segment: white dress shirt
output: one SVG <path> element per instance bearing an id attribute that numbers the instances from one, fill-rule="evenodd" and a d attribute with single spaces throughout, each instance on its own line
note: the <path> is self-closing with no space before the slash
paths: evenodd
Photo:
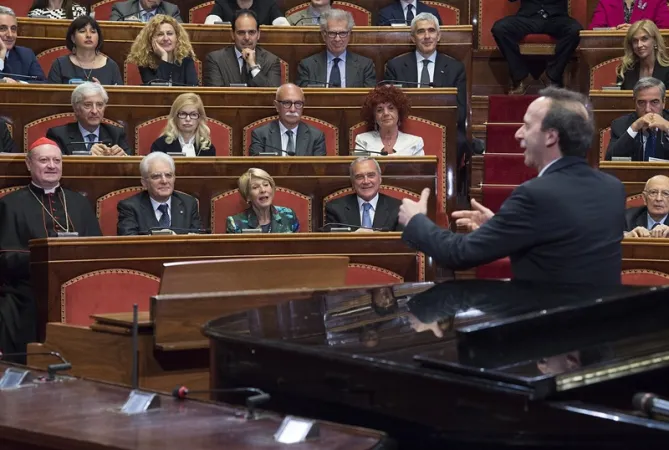
<path id="1" fill-rule="evenodd" d="M 541 177 L 549 167 L 562 158 L 558 158 L 548 163 L 539 173 L 537 177 Z"/>
<path id="2" fill-rule="evenodd" d="M 283 124 L 283 123 L 279 121 L 279 125 L 281 134 L 281 147 L 283 150 L 287 150 L 288 140 L 288 136 L 285 132 L 289 130 Z M 297 153 L 297 133 L 299 125 L 291 129 L 293 132 L 293 140 L 295 148 L 294 149 Z M 283 152 L 281 156 L 290 156 Z M 274 151 L 276 150 L 270 149 L 268 151 Z"/>
<path id="3" fill-rule="evenodd" d="M 424 141 L 421 137 L 405 133 L 399 131 L 397 139 L 393 148 L 396 153 L 391 153 L 390 156 L 424 156 Z M 384 148 L 382 140 L 378 131 L 373 131 L 360 134 L 356 136 L 355 145 L 356 149 L 368 150 L 376 152 L 381 152 Z"/>
<path id="4" fill-rule="evenodd" d="M 430 82 L 434 83 L 434 74 L 436 63 L 436 58 L 437 54 L 436 49 L 430 56 L 426 58 L 417 51 L 415 52 L 416 56 L 417 64 L 417 79 L 420 83 L 423 67 L 423 59 L 427 59 L 431 62 L 428 65 L 428 70 L 430 78 Z"/>
<path id="5" fill-rule="evenodd" d="M 649 215 L 651 214 L 647 214 L 647 230 L 652 230 L 653 226 L 657 223 L 661 225 L 663 225 L 666 219 L 667 219 L 667 214 L 658 221 L 656 221 Z"/>
<path id="6" fill-rule="evenodd" d="M 363 203 L 370 203 L 371 207 L 369 210 L 369 214 L 372 225 L 374 223 L 375 213 L 379 197 L 378 192 L 375 197 L 368 201 L 366 201 L 358 196 L 357 198 L 359 206 L 360 222 L 362 226 L 364 208 L 363 207 Z"/>
<path id="7" fill-rule="evenodd" d="M 181 149 L 183 153 L 184 153 L 186 157 L 193 157 L 197 156 L 196 153 L 194 143 L 195 135 L 192 136 L 188 142 L 184 141 L 183 136 L 179 135 L 178 139 L 181 146 Z"/>
<path id="8" fill-rule="evenodd" d="M 234 48 L 237 59 L 237 60 L 239 67 L 239 71 L 241 75 L 241 72 L 244 60 L 242 56 L 242 54 L 235 46 Z M 255 77 L 259 72 L 260 74 L 260 68 L 256 68 L 250 71 L 251 77 Z M 256 63 L 257 65 L 257 60 Z"/>
<path id="9" fill-rule="evenodd" d="M 337 57 L 341 59 L 338 65 L 339 66 L 341 81 L 341 86 L 339 87 L 346 88 L 346 60 L 347 52 L 345 51 L 339 56 Z M 330 81 L 330 77 L 332 68 L 333 68 L 335 56 L 327 50 L 327 59 L 326 80 L 328 84 Z"/>
<path id="10" fill-rule="evenodd" d="M 5 60 L 6 59 L 9 57 L 9 54 L 11 50 L 7 50 L 6 54 L 5 59 L 4 59 L 0 59 L 0 71 L 3 71 L 5 66 Z"/>
<path id="11" fill-rule="evenodd" d="M 150 196 L 150 199 L 155 216 L 157 221 L 159 221 L 163 213 L 157 208 L 163 203 L 160 203 L 156 201 L 152 198 Z M 170 226 L 172 221 L 171 199 L 171 195 L 165 203 L 168 205 L 168 210 L 170 218 Z"/>
<path id="12" fill-rule="evenodd" d="M 95 137 L 94 141 L 100 141 L 100 129 L 99 125 L 93 132 L 89 131 L 82 127 L 80 123 L 78 123 L 79 130 L 82 135 L 83 139 L 83 140 L 87 145 L 89 142 L 88 135 L 94 133 Z"/>
<path id="13" fill-rule="evenodd" d="M 414 16 L 414 17 L 418 15 L 417 8 L 417 0 L 408 1 L 404 0 L 401 0 L 401 4 L 403 11 L 405 19 L 406 21 L 408 10 L 408 6 L 410 3 L 413 7 L 412 9 Z"/>

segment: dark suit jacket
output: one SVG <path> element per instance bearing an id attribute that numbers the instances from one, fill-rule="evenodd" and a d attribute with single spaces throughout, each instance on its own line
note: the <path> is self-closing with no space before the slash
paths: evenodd
<path id="1" fill-rule="evenodd" d="M 648 224 L 648 210 L 646 206 L 628 208 L 625 213 L 625 231 L 631 231 L 635 228 L 641 226 L 639 227 L 647 228 Z M 669 226 L 669 218 L 666 218 L 662 223 Z"/>
<path id="2" fill-rule="evenodd" d="M 406 21 L 400 0 L 380 10 L 378 15 L 377 22 L 377 26 L 388 26 L 394 23 L 406 23 Z M 440 25 L 443 24 L 437 9 L 424 4 L 419 0 L 416 5 L 416 11 L 414 11 L 414 16 L 424 12 L 432 14 L 437 17 Z"/>
<path id="3" fill-rule="evenodd" d="M 376 86 L 376 74 L 374 64 L 372 60 L 363 56 L 347 51 L 346 56 L 345 66 L 346 88 L 372 88 Z M 315 81 L 325 83 L 327 79 L 327 52 L 322 52 L 306 58 L 299 62 L 297 73 L 297 79 L 296 84 L 304 88 Z"/>
<path id="4" fill-rule="evenodd" d="M 5 62 L 5 66 L 2 72 L 0 72 L 0 78 L 3 78 L 2 73 L 24 75 L 37 77 L 37 81 L 45 81 L 46 79 L 42 69 L 38 62 L 34 53 L 31 49 L 15 45 L 12 50 L 8 52 Z M 17 77 L 17 81 L 31 81 L 20 78 Z"/>
<path id="5" fill-rule="evenodd" d="M 182 152 L 182 149 L 179 140 L 175 139 L 171 144 L 167 144 L 165 140 L 165 136 L 160 136 L 151 144 L 151 152 L 159 151 L 167 153 L 177 153 Z M 199 150 L 199 143 L 195 142 L 195 150 L 196 156 L 216 156 L 216 152 L 215 147 L 212 142 L 208 149 L 204 150 Z"/>
<path id="6" fill-rule="evenodd" d="M 639 81 L 640 69 L 638 65 L 635 65 L 632 69 L 625 71 L 625 76 L 621 84 L 621 89 L 626 90 L 632 90 L 635 84 Z M 669 84 L 669 66 L 661 66 L 658 61 L 656 61 L 654 67 L 652 75 L 655 78 L 663 82 L 667 87 Z M 619 84 L 621 81 L 620 77 L 616 77 Z"/>
<path id="7" fill-rule="evenodd" d="M 611 160 L 612 156 L 621 157 L 631 157 L 633 161 L 643 161 L 643 146 L 642 133 L 639 131 L 634 139 L 626 132 L 634 121 L 638 119 L 636 111 L 615 119 L 611 124 L 611 139 L 608 146 L 605 160 Z M 669 141 L 668 136 L 664 133 L 659 132 L 656 149 L 656 158 L 669 160 Z M 663 110 L 662 115 L 665 119 L 669 120 L 669 110 Z"/>
<path id="8" fill-rule="evenodd" d="M 520 0 L 521 5 L 517 15 L 527 17 L 531 17 L 536 16 L 539 10 L 543 9 L 551 16 L 568 15 L 568 0 Z M 508 0 L 514 2 L 518 0 Z"/>
<path id="9" fill-rule="evenodd" d="M 517 187 L 493 217 L 478 229 L 468 234 L 456 234 L 439 227 L 421 214 L 414 216 L 405 228 L 403 239 L 412 246 L 432 257 L 443 267 L 461 270 L 485 264 L 509 255 L 514 279 L 533 282 L 590 285 L 620 285 L 622 265 L 621 245 L 625 224 L 625 190 L 621 182 L 613 177 L 590 167 L 585 159 L 566 156 L 555 162 L 541 176 L 528 181 Z"/>
<path id="10" fill-rule="evenodd" d="M 295 145 L 295 150 L 296 156 L 326 156 L 325 138 L 323 132 L 301 121 L 298 127 Z M 281 149 L 281 133 L 278 120 L 275 120 L 252 131 L 252 140 L 250 148 L 250 156 L 258 156 L 260 152 L 277 152 L 276 148 Z"/>
<path id="11" fill-rule="evenodd" d="M 18 152 L 18 150 L 12 137 L 9 132 L 9 129 L 4 121 L 0 121 L 0 152 L 10 153 L 14 153 Z"/>
<path id="12" fill-rule="evenodd" d="M 118 216 L 117 232 L 118 236 L 145 234 L 151 229 L 159 227 L 147 190 L 121 201 L 117 204 Z M 202 224 L 199 217 L 197 201 L 192 196 L 174 191 L 172 195 L 170 216 L 171 220 L 171 228 L 198 230 L 202 229 Z M 188 231 L 174 231 L 178 234 L 187 234 Z"/>
<path id="13" fill-rule="evenodd" d="M 204 70 L 204 86 L 216 86 L 229 87 L 231 83 L 242 83 L 242 80 L 236 55 L 234 45 L 223 49 L 212 52 L 206 55 Z M 254 77 L 249 73 L 249 80 L 247 84 L 250 87 L 277 87 L 281 85 L 281 67 L 279 58 L 270 52 L 265 50 L 260 47 L 256 47 L 256 63 L 261 66 L 260 72 Z"/>
<path id="14" fill-rule="evenodd" d="M 84 142 L 85 140 L 80 131 L 77 122 L 73 122 L 65 125 L 51 128 L 47 131 L 46 137 L 55 141 L 58 145 L 64 155 L 71 155 L 73 151 L 87 151 L 87 144 L 70 144 L 73 142 Z M 99 140 L 110 143 L 110 146 L 117 145 L 123 149 L 128 155 L 133 155 L 134 153 L 127 143 L 126 138 L 125 129 L 104 123 L 100 123 L 100 131 Z"/>
<path id="15" fill-rule="evenodd" d="M 451 57 L 441 53 L 437 53 L 433 81 L 434 87 L 453 87 L 457 88 L 458 121 L 458 141 L 459 147 L 466 139 L 466 119 L 468 111 L 467 100 L 467 82 L 465 68 L 461 62 Z M 384 79 L 389 80 L 398 80 L 418 83 L 417 60 L 415 51 L 398 56 L 392 59 L 387 63 Z M 416 85 L 406 84 L 406 87 L 416 87 Z"/>
<path id="16" fill-rule="evenodd" d="M 250 9 L 255 12 L 258 21 L 258 25 L 272 25 L 273 20 L 279 17 L 283 17 L 283 13 L 279 8 L 275 0 L 254 0 Z M 224 22 L 233 22 L 235 12 L 240 9 L 236 0 L 216 0 L 210 14 L 220 16 Z"/>
<path id="17" fill-rule="evenodd" d="M 139 18 L 139 0 L 127 0 L 129 1 L 115 3 L 112 7 L 111 15 L 109 21 L 123 21 L 130 16 L 135 15 Z M 173 17 L 179 22 L 182 23 L 183 21 L 180 15 L 179 7 L 175 4 L 168 2 L 162 1 L 157 9 L 156 14 L 161 14 Z"/>
<path id="18" fill-rule="evenodd" d="M 141 78 L 144 84 L 148 83 L 153 80 L 166 81 L 171 81 L 177 86 L 181 85 L 190 86 L 198 86 L 199 82 L 194 61 L 191 57 L 185 57 L 182 61 L 181 65 L 161 61 L 159 65 L 155 70 L 148 67 L 139 67 Z"/>
<path id="19" fill-rule="evenodd" d="M 351 194 L 329 202 L 325 206 L 326 214 L 326 223 L 340 223 L 354 225 L 360 227 L 361 225 L 360 209 L 358 203 L 357 194 Z M 401 201 L 392 197 L 380 193 L 372 226 L 375 228 L 380 228 L 386 231 L 401 231 L 402 227 L 398 222 L 399 209 Z"/>

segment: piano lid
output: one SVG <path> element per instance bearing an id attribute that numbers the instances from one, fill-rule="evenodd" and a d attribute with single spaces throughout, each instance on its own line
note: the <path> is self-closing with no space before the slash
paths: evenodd
<path id="1" fill-rule="evenodd" d="M 669 366 L 669 333 L 666 326 L 669 320 L 669 288 L 620 286 L 598 288 L 569 286 L 535 285 L 519 282 L 468 280 L 449 282 L 434 286 L 427 283 L 417 283 L 370 289 L 354 288 L 314 295 L 311 299 L 281 303 L 218 319 L 207 324 L 205 333 L 213 338 L 261 340 L 265 343 L 290 346 L 301 351 L 368 359 L 373 362 L 448 375 L 463 374 L 533 388 L 536 398 L 611 378 Z"/>

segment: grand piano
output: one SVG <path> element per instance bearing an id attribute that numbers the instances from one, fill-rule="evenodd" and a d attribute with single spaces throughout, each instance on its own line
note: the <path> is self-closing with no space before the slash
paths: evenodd
<path id="1" fill-rule="evenodd" d="M 602 288 L 538 285 L 517 282 L 470 280 L 441 283 L 417 283 L 317 292 L 305 299 L 285 301 L 212 320 L 202 329 L 211 342 L 211 373 L 212 389 L 252 385 L 272 393 L 272 408 L 284 413 L 307 415 L 386 431 L 403 448 L 491 449 L 515 447 L 530 448 L 669 448 L 669 422 L 634 409 L 631 398 L 640 391 L 669 396 L 669 287 L 618 286 Z M 218 400 L 237 400 L 221 395 Z"/>

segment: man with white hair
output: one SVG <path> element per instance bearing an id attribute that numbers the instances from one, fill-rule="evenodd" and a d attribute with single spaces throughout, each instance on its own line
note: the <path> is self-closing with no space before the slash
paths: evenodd
<path id="1" fill-rule="evenodd" d="M 37 61 L 35 54 L 31 49 L 15 45 L 18 33 L 18 29 L 16 15 L 12 9 L 4 6 L 0 6 L 0 82 L 7 83 L 12 83 L 32 81 L 44 81 L 45 77 L 41 67 Z"/>
<path id="2" fill-rule="evenodd" d="M 103 123 L 105 109 L 109 100 L 108 95 L 104 87 L 97 83 L 85 82 L 76 87 L 72 93 L 71 100 L 75 116 L 77 121 L 61 126 L 50 128 L 47 132 L 47 137 L 56 142 L 64 155 L 69 155 L 76 151 L 89 152 L 96 156 L 124 156 L 133 154 L 126 140 L 125 130 L 121 127 Z"/>
<path id="3" fill-rule="evenodd" d="M 175 176 L 175 164 L 172 157 L 162 152 L 153 152 L 143 158 L 140 163 L 141 183 L 145 190 L 117 204 L 118 215 L 117 235 L 131 235 L 148 234 L 151 229 L 170 229 L 178 234 L 197 233 L 203 232 L 196 199 L 189 195 L 174 191 Z"/>
<path id="4" fill-rule="evenodd" d="M 374 63 L 371 59 L 348 51 L 347 48 L 351 38 L 354 21 L 350 12 L 337 9 L 332 9 L 320 15 L 320 28 L 322 37 L 326 45 L 326 51 L 311 56 L 300 61 L 297 71 L 297 85 L 304 87 L 314 84 L 328 87 L 371 88 L 376 86 L 376 75 Z"/>
<path id="5" fill-rule="evenodd" d="M 101 236 L 100 228 L 91 204 L 84 196 L 61 186 L 62 164 L 61 152 L 56 143 L 46 138 L 40 138 L 32 144 L 26 155 L 26 164 L 31 176 L 31 184 L 0 198 L 0 351 L 5 353 L 25 351 L 25 344 L 36 340 L 36 308 L 30 275 L 30 254 L 28 246 L 30 239 L 64 236 Z"/>

